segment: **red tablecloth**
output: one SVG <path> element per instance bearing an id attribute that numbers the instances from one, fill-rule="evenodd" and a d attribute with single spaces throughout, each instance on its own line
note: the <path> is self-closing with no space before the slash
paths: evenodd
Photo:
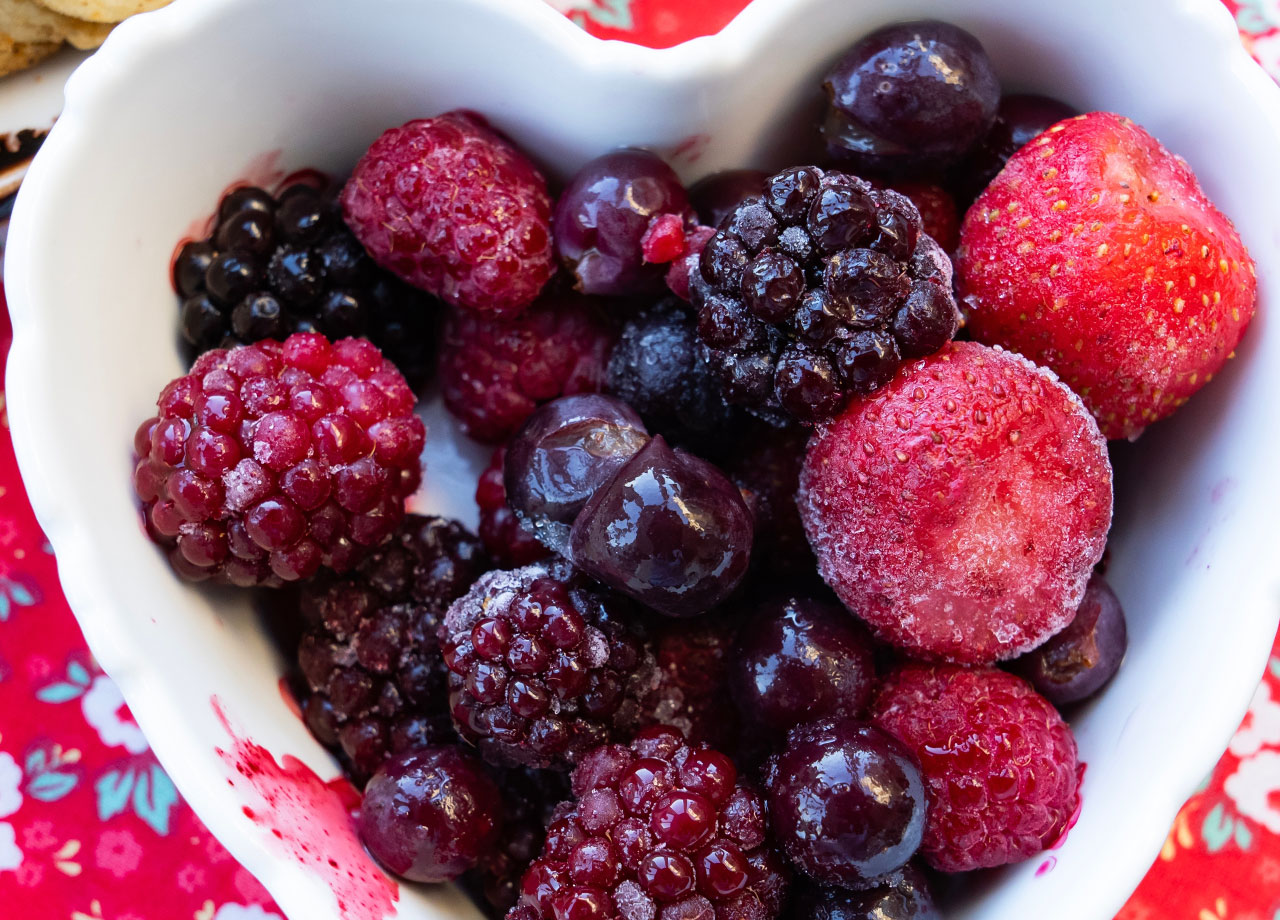
<path id="1" fill-rule="evenodd" d="M 14 460 L 0 394 L 0 695 L 0 919 L 28 920 L 279 920 L 280 914 L 263 888 L 214 840 L 181 799 L 155 759 L 114 685 L 93 662 L 61 593 L 49 547 L 32 516 Z M 1251 709 L 1218 767 L 1179 814 L 1161 855 L 1117 920 L 1280 920 L 1280 641 Z M 663 46 L 719 29 L 744 5 L 743 0 L 549 0 L 580 25 L 597 35 Z M 1273 74 L 1280 75 L 1280 0 L 1225 0 L 1237 18 L 1244 41 Z M 0 303 L 0 363 L 11 340 L 7 314 Z"/>

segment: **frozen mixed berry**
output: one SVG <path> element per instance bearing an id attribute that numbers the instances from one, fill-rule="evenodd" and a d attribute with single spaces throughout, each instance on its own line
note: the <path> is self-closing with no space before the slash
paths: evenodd
<path id="1" fill-rule="evenodd" d="M 158 414 L 138 427 L 133 445 L 137 456 L 133 479 L 151 537 L 166 549 L 177 573 L 190 580 L 213 579 L 243 586 L 275 585 L 312 576 L 323 566 L 342 572 L 393 533 L 403 520 L 405 500 L 419 487 L 425 428 L 413 412 L 415 397 L 399 371 L 366 339 L 345 339 L 331 344 L 324 336 L 312 333 L 202 354 L 188 374 L 166 385 L 157 402 Z"/>
<path id="2" fill-rule="evenodd" d="M 428 119 L 418 119 L 383 133 L 359 160 L 341 195 L 345 221 L 375 261 L 410 284 L 436 295 L 452 305 L 496 315 L 514 315 L 530 305 L 555 272 L 550 229 L 551 201 L 544 178 L 529 159 L 476 113 L 456 111 Z"/>
<path id="3" fill-rule="evenodd" d="M 813 881 L 853 888 L 866 887 L 902 869 L 918 850 L 926 829 L 926 793 L 916 755 L 898 739 L 876 727 L 847 718 L 819 720 L 791 730 L 784 748 L 767 762 L 764 777 L 771 821 L 778 843 L 793 865 Z"/>
<path id="4" fill-rule="evenodd" d="M 440 633 L 448 677 L 451 710 L 457 732 L 476 746 L 491 764 L 545 767 L 571 764 L 588 749 L 634 729 L 641 718 L 636 698 L 655 681 L 656 667 L 652 652 L 634 623 L 634 606 L 625 599 L 597 587 L 561 560 L 487 574 L 449 608 Z"/>
<path id="5" fill-rule="evenodd" d="M 886 388 L 855 402 L 812 440 L 800 478 L 800 511 L 823 577 L 845 604 L 883 638 L 913 654 L 968 663 L 988 663 L 1030 650 L 1067 625 L 1079 604 L 1092 569 L 1103 553 L 1112 513 L 1112 474 L 1105 443 L 1086 408 L 1052 373 L 1010 353 L 967 341 L 907 366 Z"/>
<path id="6" fill-rule="evenodd" d="M 455 521 L 410 514 L 392 540 L 374 550 L 348 575 L 310 581 L 301 588 L 299 606 L 305 630 L 298 649 L 298 664 L 311 692 L 302 705 L 307 724 L 321 742 L 342 752 L 351 772 L 360 780 L 372 774 L 390 755 L 454 739 L 448 708 L 445 668 L 436 634 L 445 611 L 489 567 L 478 540 Z"/>
<path id="7" fill-rule="evenodd" d="M 871 638 L 857 620 L 838 604 L 819 597 L 800 594 L 783 594 L 762 600 L 752 609 L 737 636 L 730 660 L 729 675 L 732 696 L 742 712 L 745 723 L 777 737 L 803 722 L 830 717 L 861 717 L 869 703 L 875 679 L 875 658 Z"/>
<path id="8" fill-rule="evenodd" d="M 668 621 L 654 625 L 652 639 L 658 670 L 657 682 L 640 700 L 647 722 L 677 727 L 691 743 L 709 745 L 728 752 L 737 750 L 739 720 L 728 686 L 731 653 L 735 632 L 730 616 L 711 614 L 694 622 Z"/>
<path id="9" fill-rule="evenodd" d="M 370 338 L 417 389 L 426 382 L 432 369 L 439 302 L 376 266 L 344 223 L 335 195 L 318 177 L 286 185 L 276 197 L 258 187 L 236 187 L 221 200 L 210 237 L 183 245 L 173 263 L 173 281 L 182 300 L 180 330 L 191 359 L 206 351 L 270 339 L 282 340 L 296 332 L 320 332 L 332 340 L 351 336 Z"/>
<path id="10" fill-rule="evenodd" d="M 761 185 L 768 176 L 764 171 L 752 169 L 732 169 L 715 173 L 700 180 L 689 188 L 688 195 L 700 223 L 714 228 L 746 199 L 758 196 Z"/>
<path id="11" fill-rule="evenodd" d="M 716 377 L 703 359 L 694 316 L 686 307 L 671 297 L 632 314 L 624 325 L 609 362 L 607 390 L 639 413 L 652 433 L 660 433 L 683 445 L 701 447 L 724 443 L 736 416 L 722 398 Z"/>
<path id="12" fill-rule="evenodd" d="M 477 866 L 460 880 L 484 913 L 493 920 L 500 920 L 518 901 L 521 879 L 531 863 L 541 852 L 545 838 L 545 829 L 552 821 L 555 807 L 570 797 L 569 777 L 557 771 L 511 768 L 491 771 L 502 794 L 503 804 L 503 822 L 497 841 L 479 860 Z"/>
<path id="13" fill-rule="evenodd" d="M 700 278 L 691 283 L 691 301 L 698 309 L 698 331 L 727 399 L 768 416 L 791 416 L 804 423 L 820 422 L 838 413 L 850 396 L 868 393 L 887 382 L 904 359 L 934 352 L 954 336 L 960 319 L 951 291 L 951 264 L 937 244 L 922 232 L 919 212 L 905 195 L 875 188 L 853 175 L 803 165 L 777 174 L 764 181 L 757 196 L 746 200 L 723 221 L 700 255 Z"/>
<path id="14" fill-rule="evenodd" d="M 1001 98 L 995 121 L 985 136 L 951 172 L 952 183 L 967 206 L 998 174 L 1012 155 L 1041 133 L 1057 123 L 1079 113 L 1074 108 L 1056 99 L 1036 94 L 1007 94 Z"/>
<path id="15" fill-rule="evenodd" d="M 959 158 L 986 134 L 993 122 L 1000 98 L 1000 85 L 991 62 L 978 39 L 950 23 L 924 20 L 886 26 L 868 35 L 851 47 L 825 76 L 824 86 L 829 102 L 823 133 L 829 153 L 837 162 L 875 173 L 913 173 L 932 170 Z"/>
<path id="16" fill-rule="evenodd" d="M 543 852 L 523 878 L 520 903 L 508 916 L 508 920 L 696 920 L 769 920 L 779 915 L 788 879 L 784 864 L 769 843 L 764 801 L 758 793 L 740 781 L 730 758 L 712 748 L 688 744 L 674 729 L 658 727 L 643 731 L 628 745 L 608 745 L 588 753 L 573 773 L 574 801 L 549 828 Z"/>
<path id="17" fill-rule="evenodd" d="M 574 276 L 576 288 L 587 295 L 628 296 L 658 293 L 662 288 L 665 266 L 646 258 L 644 239 L 654 221 L 661 221 L 669 239 L 678 240 L 678 249 L 684 249 L 683 228 L 692 218 L 687 195 L 677 175 L 662 159 L 647 151 L 636 149 L 621 149 L 590 160 L 573 176 L 556 202 L 553 227 L 556 254 Z M 663 252 L 668 262 L 679 252 Z"/>
<path id="18" fill-rule="evenodd" d="M 833 886 L 797 885 L 790 896 L 788 916 L 793 920 L 942 920 L 942 916 L 936 907 L 923 872 L 913 864 L 908 864 L 892 883 L 859 891 Z"/>
<path id="19" fill-rule="evenodd" d="M 500 443 L 508 439 L 538 405 L 563 395 L 598 391 L 604 387 L 608 360 L 617 332 L 606 323 L 595 302 L 572 293 L 554 291 L 541 298 L 518 318 L 487 317 L 472 311 L 454 310 L 446 322 L 440 354 L 439 375 L 445 404 L 470 436 L 488 443 Z"/>
<path id="20" fill-rule="evenodd" d="M 1209 201 L 1188 165 L 1133 122 L 1112 113 L 1094 112 L 1060 122 L 1019 150 L 966 214 L 956 261 L 959 289 L 967 310 L 971 335 L 980 342 L 1002 345 L 1054 370 L 1085 402 L 1107 438 L 1134 438 L 1149 424 L 1170 415 L 1221 369 L 1242 338 L 1255 311 L 1257 288 L 1254 263 L 1230 220 Z"/>
<path id="21" fill-rule="evenodd" d="M 954 198 L 944 187 L 931 182 L 902 180 L 894 182 L 891 187 L 911 200 L 921 215 L 923 232 L 932 238 L 948 253 L 954 251 L 959 241 L 960 215 Z"/>
<path id="22" fill-rule="evenodd" d="M 1102 575 L 1095 573 L 1089 581 L 1083 600 L 1070 624 L 1042 645 L 1011 663 L 1012 669 L 1030 681 L 1037 690 L 1055 705 L 1060 707 L 1079 702 L 1098 692 L 1117 673 L 1127 648 L 1127 630 L 1122 606 Z"/>
<path id="23" fill-rule="evenodd" d="M 502 798 L 496 785 L 477 759 L 455 745 L 437 745 L 409 751 L 388 761 L 367 783 L 360 809 L 359 828 L 361 839 L 378 861 L 395 874 L 416 882 L 437 883 L 453 880 L 472 867 L 496 844 L 502 823 Z"/>
<path id="24" fill-rule="evenodd" d="M 614 397 L 592 394 L 560 397 L 536 410 L 510 441 L 504 463 L 504 480 L 509 506 L 542 543 L 561 555 L 568 555 L 570 527 L 588 500 L 608 483 L 619 469 L 650 439 L 642 421 L 633 409 Z"/>
<path id="25" fill-rule="evenodd" d="M 753 520 L 739 490 L 712 464 L 684 451 L 671 448 L 660 434 L 647 442 L 586 503 L 575 519 L 569 534 L 569 558 L 590 576 L 636 599 L 648 607 L 667 616 L 684 617 L 705 613 L 730 595 L 747 573 L 752 551 Z"/>
<path id="26" fill-rule="evenodd" d="M 796 502 L 799 478 L 809 432 L 795 425 L 786 429 L 751 430 L 735 444 L 725 462 L 725 472 L 739 488 L 754 518 L 753 571 L 772 576 L 808 576 L 815 570 L 816 563 L 804 532 Z"/>
<path id="27" fill-rule="evenodd" d="M 874 723 L 902 741 L 919 758 L 928 794 L 928 817 L 921 852 L 932 867 L 948 872 L 987 868 L 1027 859 L 1053 844 L 1064 833 L 1078 806 L 1078 764 L 1074 737 L 1053 706 L 1019 677 L 994 669 L 968 669 L 947 665 L 908 665 L 889 677 L 873 706 Z"/>
<path id="28" fill-rule="evenodd" d="M 478 534 L 498 568 L 517 568 L 546 558 L 550 552 L 530 531 L 526 531 L 508 504 L 504 476 L 504 467 L 507 448 L 501 445 L 493 453 L 488 466 L 479 477 L 475 497 L 479 512 Z"/>

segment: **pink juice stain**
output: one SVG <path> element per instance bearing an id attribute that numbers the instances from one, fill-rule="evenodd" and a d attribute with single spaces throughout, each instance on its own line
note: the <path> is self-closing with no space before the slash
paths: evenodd
<path id="1" fill-rule="evenodd" d="M 1069 832 L 1078 822 L 1082 812 L 1083 804 L 1083 791 L 1078 794 L 1075 808 L 1061 834 L 1047 849 L 1052 850 L 1059 850 L 1065 845 Z M 1050 855 L 1036 870 L 1035 877 L 1040 877 L 1053 870 L 1057 863 L 1057 856 Z M 1082 791 L 1087 765 L 1083 762 L 1079 762 L 1077 769 L 1078 789 Z"/>
<path id="2" fill-rule="evenodd" d="M 233 742 L 228 749 L 216 748 L 216 753 L 231 769 L 227 783 L 254 803 L 241 808 L 244 815 L 268 833 L 279 851 L 322 879 L 333 893 L 343 920 L 379 920 L 394 915 L 399 887 L 378 868 L 359 841 L 355 822 L 361 798 L 355 787 L 343 777 L 325 781 L 301 761 L 287 754 L 279 762 L 266 748 L 240 736 L 232 724 L 220 699 L 211 698 L 214 712 Z"/>

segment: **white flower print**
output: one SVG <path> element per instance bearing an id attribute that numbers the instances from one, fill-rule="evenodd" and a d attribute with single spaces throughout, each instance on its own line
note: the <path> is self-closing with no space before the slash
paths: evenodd
<path id="1" fill-rule="evenodd" d="M 110 747 L 122 746 L 132 754 L 142 754 L 149 746 L 140 729 L 128 714 L 121 694 L 115 683 L 105 676 L 99 675 L 80 699 L 84 718 L 96 731 L 103 744 Z"/>
<path id="2" fill-rule="evenodd" d="M 1245 727 L 1241 728 L 1232 739 L 1229 746 L 1230 752 L 1237 757 L 1243 759 L 1254 755 L 1264 747 L 1280 745 L 1280 701 L 1272 699 L 1268 681 L 1263 681 L 1257 689 L 1250 705 Z"/>
<path id="3" fill-rule="evenodd" d="M 22 770 L 13 757 L 9 753 L 0 752 L 0 818 L 5 818 L 15 813 L 21 805 L 23 797 L 21 792 Z"/>
<path id="4" fill-rule="evenodd" d="M 0 823 L 0 871 L 17 869 L 23 861 L 23 854 L 16 844 L 16 831 L 12 824 L 6 823 Z"/>
<path id="5" fill-rule="evenodd" d="M 1255 821 L 1273 833 L 1280 834 L 1280 807 L 1276 804 L 1280 797 L 1280 751 L 1265 750 L 1243 761 L 1224 783 L 1224 790 L 1234 803 L 1240 814 Z"/>

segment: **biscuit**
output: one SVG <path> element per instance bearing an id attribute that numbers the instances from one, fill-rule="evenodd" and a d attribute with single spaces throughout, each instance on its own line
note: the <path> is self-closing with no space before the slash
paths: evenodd
<path id="1" fill-rule="evenodd" d="M 78 19 L 99 23 L 117 23 L 134 14 L 153 10 L 167 5 L 171 0 L 39 0 L 41 5 L 55 12 Z"/>
<path id="2" fill-rule="evenodd" d="M 99 47 L 113 26 L 107 23 L 89 22 L 51 11 L 33 0 L 0 0 L 0 29 L 13 43 L 57 43 L 65 40 L 77 49 L 89 49 Z"/>
<path id="3" fill-rule="evenodd" d="M 16 42 L 6 34 L 0 33 L 0 76 L 5 75 L 28 68 L 58 51 L 62 46 L 62 42 Z"/>

